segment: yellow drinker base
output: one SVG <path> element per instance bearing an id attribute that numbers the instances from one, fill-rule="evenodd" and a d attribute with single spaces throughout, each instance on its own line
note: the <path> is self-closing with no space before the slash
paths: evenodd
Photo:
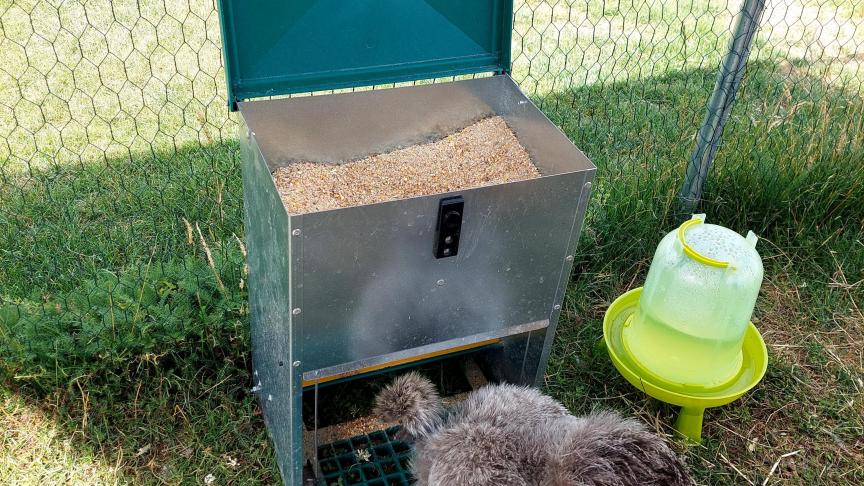
<path id="1" fill-rule="evenodd" d="M 626 350 L 622 337 L 624 324 L 635 312 L 642 290 L 641 286 L 618 297 L 610 306 L 605 315 L 603 326 L 605 347 L 615 367 L 627 381 L 650 396 L 666 403 L 682 407 L 674 428 L 678 434 L 694 442 L 700 443 L 704 409 L 725 405 L 737 399 L 756 385 L 763 378 L 767 368 L 767 350 L 763 340 L 755 326 L 751 322 L 745 334 L 742 352 L 742 368 L 735 379 L 718 388 L 707 389 L 703 388 L 671 385 L 644 375 L 634 359 Z"/>

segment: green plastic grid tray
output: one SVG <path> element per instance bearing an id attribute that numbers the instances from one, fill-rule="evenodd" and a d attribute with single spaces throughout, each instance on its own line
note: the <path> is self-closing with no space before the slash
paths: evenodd
<path id="1" fill-rule="evenodd" d="M 413 483 L 413 478 L 410 473 L 409 464 L 413 451 L 410 445 L 395 438 L 400 427 L 396 426 L 390 428 L 320 446 L 317 451 L 321 476 L 318 484 L 324 486 L 342 486 L 357 485 L 380 486 L 407 486 Z"/>

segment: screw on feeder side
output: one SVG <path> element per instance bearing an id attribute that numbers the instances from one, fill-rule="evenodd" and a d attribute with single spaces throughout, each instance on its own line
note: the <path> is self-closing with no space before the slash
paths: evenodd
<path id="1" fill-rule="evenodd" d="M 297 360 L 292 363 L 293 367 L 299 367 L 301 365 L 301 361 Z"/>
<path id="2" fill-rule="evenodd" d="M 299 229 L 295 229 L 292 231 L 292 235 L 295 236 L 300 236 L 302 233 L 303 232 Z"/>
<path id="3" fill-rule="evenodd" d="M 554 305 L 553 309 L 556 310 L 556 311 L 561 309 L 561 305 L 559 304 L 555 304 L 557 305 Z"/>
<path id="4" fill-rule="evenodd" d="M 294 315 L 298 315 L 301 314 L 301 309 L 299 308 L 295 308 L 292 310 L 292 314 Z"/>
<path id="5" fill-rule="evenodd" d="M 574 256 L 572 255 L 568 255 L 565 259 L 566 261 L 571 262 L 574 260 Z"/>

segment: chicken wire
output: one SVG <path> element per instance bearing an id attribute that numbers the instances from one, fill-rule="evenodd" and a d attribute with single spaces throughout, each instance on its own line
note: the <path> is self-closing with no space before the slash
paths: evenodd
<path id="1" fill-rule="evenodd" d="M 0 5 L 0 198 L 0 370 L 12 377 L 38 384 L 64 383 L 100 368 L 112 374 L 167 347 L 246 325 L 242 204 L 235 116 L 228 111 L 216 2 L 210 1 L 102 0 L 6 1 Z M 689 160 L 741 5 L 738 1 L 525 1 L 514 2 L 512 76 L 547 115 L 600 167 L 600 179 L 588 221 L 620 217 L 644 200 L 661 200 L 661 208 L 671 208 Z M 831 158 L 859 155 L 862 142 L 861 84 L 864 59 L 864 0 L 768 0 L 738 97 L 751 101 L 733 107 L 706 191 L 713 198 L 735 199 L 723 189 L 742 180 L 756 192 L 785 170 L 775 156 L 778 150 L 796 152 L 802 165 L 831 167 Z M 784 147 L 790 131 L 814 133 L 805 145 Z M 620 178 L 635 180 L 635 187 L 604 183 Z M 741 152 L 758 163 L 740 166 Z M 638 186 L 639 194 L 616 194 Z"/>

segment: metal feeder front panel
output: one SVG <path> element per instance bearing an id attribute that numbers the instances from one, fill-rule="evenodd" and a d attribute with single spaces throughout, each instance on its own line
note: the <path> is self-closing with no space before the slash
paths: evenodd
<path id="1" fill-rule="evenodd" d="M 591 162 L 526 98 L 507 75 L 465 81 L 373 91 L 238 103 L 243 124 L 243 166 L 255 383 L 286 484 L 299 484 L 303 460 L 301 408 L 302 389 L 341 379 L 478 347 L 498 348 L 493 367 L 498 379 L 534 385 L 542 378 L 569 275 L 595 169 Z M 296 161 L 339 163 L 446 136 L 480 119 L 495 115 L 502 115 L 539 170 L 539 178 L 387 202 L 290 216 L 283 206 L 270 172 Z M 458 253 L 442 258 L 440 242 L 442 207 L 459 204 Z"/>

